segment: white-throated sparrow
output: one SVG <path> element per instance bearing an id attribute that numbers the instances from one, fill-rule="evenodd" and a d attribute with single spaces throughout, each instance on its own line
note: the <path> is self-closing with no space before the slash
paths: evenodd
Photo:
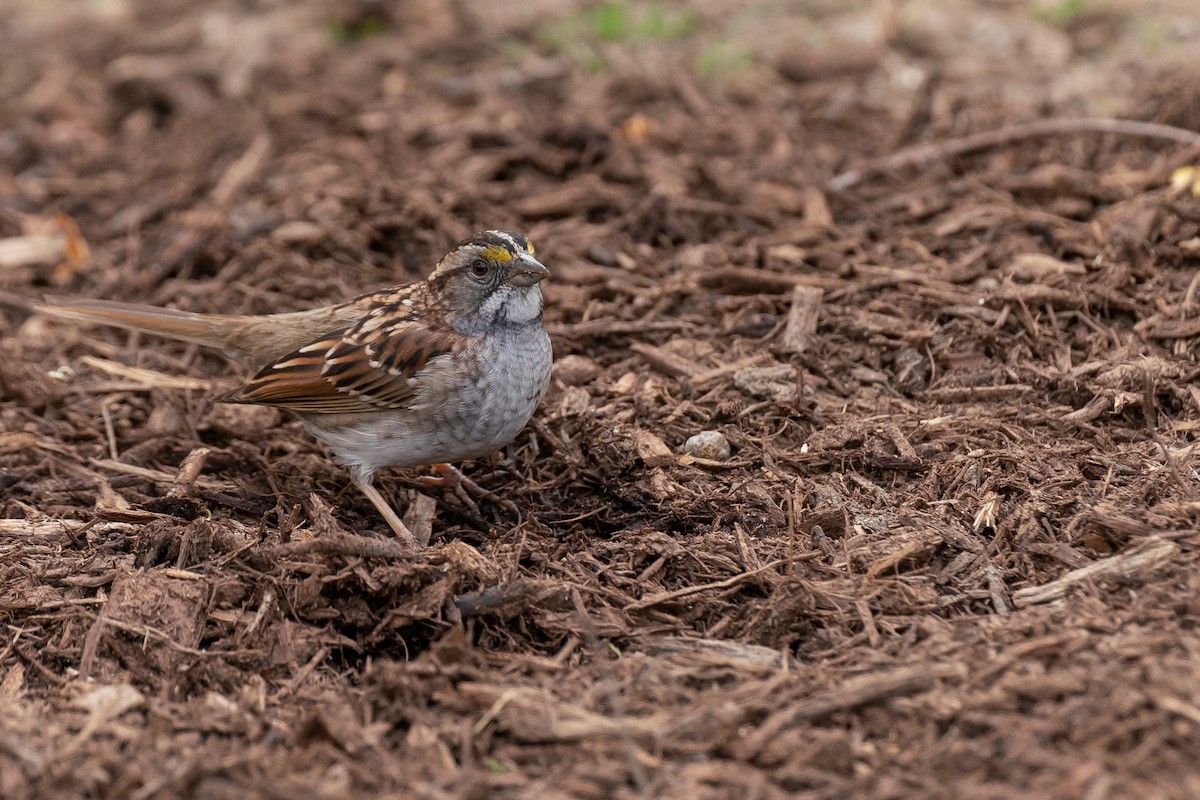
<path id="1" fill-rule="evenodd" d="M 445 256 L 426 280 L 364 294 L 346 303 L 314 310 L 258 316 L 213 315 L 101 300 L 51 298 L 36 308 L 54 316 L 113 325 L 224 349 L 259 371 L 244 387 L 221 398 L 223 402 L 267 404 L 289 410 L 352 471 L 353 479 L 398 535 L 410 543 L 415 539 L 371 481 L 381 467 L 437 464 L 474 458 L 496 450 L 514 439 L 526 424 L 548 387 L 552 357 L 551 344 L 543 325 L 543 299 L 539 284 L 550 272 L 535 258 L 533 245 L 521 234 L 492 230 L 474 235 Z"/>

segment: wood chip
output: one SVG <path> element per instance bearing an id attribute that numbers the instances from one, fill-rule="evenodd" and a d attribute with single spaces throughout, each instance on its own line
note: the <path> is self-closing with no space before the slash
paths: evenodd
<path id="1" fill-rule="evenodd" d="M 689 377 L 702 372 L 703 368 L 695 362 L 651 344 L 636 342 L 629 345 L 629 349 L 637 354 L 650 366 L 656 370 L 670 377 Z"/>
<path id="2" fill-rule="evenodd" d="M 637 455 L 647 466 L 658 467 L 674 464 L 677 460 L 676 455 L 662 439 L 656 435 L 647 431 L 638 431 L 635 435 L 635 451 Z"/>
<path id="3" fill-rule="evenodd" d="M 1032 391 L 1032 386 L 1024 384 L 1009 384 L 997 386 L 955 387 L 928 390 L 922 395 L 923 400 L 934 403 L 965 403 L 992 402 L 1021 396 Z"/>
<path id="4" fill-rule="evenodd" d="M 160 470 L 142 467 L 108 459 L 90 459 L 89 463 L 97 468 L 124 474 L 135 475 L 156 483 L 174 486 L 178 473 L 170 473 Z M 194 485 L 205 489 L 221 491 L 234 491 L 236 487 L 233 483 L 219 480 L 204 476 L 198 476 L 194 481 Z"/>
<path id="5" fill-rule="evenodd" d="M 1069 572 L 1058 579 L 1044 585 L 1024 588 L 1013 594 L 1014 604 L 1019 608 L 1055 600 L 1064 596 L 1071 588 L 1085 583 L 1112 580 L 1145 580 L 1167 565 L 1178 559 L 1182 550 L 1177 543 L 1152 536 L 1128 551 Z"/>
<path id="6" fill-rule="evenodd" d="M 477 736 L 493 724 L 508 732 L 515 740 L 525 742 L 573 742 L 630 736 L 642 741 L 655 738 L 664 729 L 653 720 L 623 717 L 619 719 L 595 713 L 580 706 L 561 700 L 544 690 L 522 687 L 501 687 L 468 682 L 457 685 L 456 692 L 487 708 L 472 730 Z"/>
<path id="7" fill-rule="evenodd" d="M 83 356 L 79 361 L 112 376 L 131 381 L 148 389 L 158 389 L 188 391 L 217 391 L 222 385 L 215 381 L 187 377 L 173 376 L 143 368 L 130 366 L 92 356 Z"/>
<path id="8" fill-rule="evenodd" d="M 769 353 L 760 353 L 755 355 L 697 373 L 690 378 L 690 383 L 697 388 L 701 388 L 721 378 L 735 373 L 742 369 L 758 365 L 773 359 Z"/>
<path id="9" fill-rule="evenodd" d="M 427 546 L 432 537 L 433 525 L 433 518 L 436 511 L 437 502 L 435 498 L 420 492 L 413 492 L 410 497 L 409 502 L 402 519 L 417 541 L 422 547 Z"/>
<path id="10" fill-rule="evenodd" d="M 793 288 L 791 304 L 785 326 L 780 338 L 780 347 L 785 353 L 803 353 L 811 346 L 817 330 L 820 309 L 824 291 L 819 288 L 798 285 Z"/>
<path id="11" fill-rule="evenodd" d="M 913 665 L 849 678 L 836 687 L 815 693 L 809 698 L 780 709 L 769 715 L 759 727 L 747 736 L 743 746 L 748 753 L 756 754 L 787 728 L 843 710 L 901 695 L 932 689 L 940 679 L 964 677 L 967 670 L 964 664 L 952 662 Z"/>

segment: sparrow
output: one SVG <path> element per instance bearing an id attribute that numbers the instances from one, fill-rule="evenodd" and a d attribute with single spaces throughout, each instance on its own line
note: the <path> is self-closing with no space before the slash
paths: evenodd
<path id="1" fill-rule="evenodd" d="M 416 539 L 372 482 L 380 468 L 437 465 L 461 477 L 448 463 L 484 456 L 512 441 L 523 429 L 548 389 L 552 360 L 552 346 L 543 325 L 543 299 L 540 284 L 551 273 L 534 255 L 534 245 L 521 233 L 491 230 L 469 237 L 441 259 L 426 280 L 365 293 L 345 303 L 311 310 L 255 316 L 204 314 L 130 303 L 54 297 L 34 306 L 43 313 L 65 319 L 111 325 L 220 349 L 258 372 L 242 387 L 219 398 L 220 402 L 262 404 L 288 410 L 350 470 L 354 482 L 401 540 L 416 545 Z"/>

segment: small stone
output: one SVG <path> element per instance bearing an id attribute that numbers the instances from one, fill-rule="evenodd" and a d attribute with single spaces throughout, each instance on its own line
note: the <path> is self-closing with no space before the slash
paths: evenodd
<path id="1" fill-rule="evenodd" d="M 643 114 L 638 112 L 624 120 L 618 127 L 618 134 L 625 140 L 635 144 L 642 144 L 649 138 L 652 128 L 651 120 Z"/>
<path id="2" fill-rule="evenodd" d="M 716 461 L 724 461 L 729 459 L 732 454 L 731 445 L 725 436 L 717 431 L 707 430 L 698 433 L 687 439 L 683 448 L 684 453 L 693 457 Z"/>

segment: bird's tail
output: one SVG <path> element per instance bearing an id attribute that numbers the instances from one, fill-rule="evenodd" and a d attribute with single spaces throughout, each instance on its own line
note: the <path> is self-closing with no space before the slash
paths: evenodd
<path id="1" fill-rule="evenodd" d="M 139 304 L 100 300 L 57 297 L 48 297 L 44 302 L 33 304 L 36 310 L 52 316 L 79 321 L 100 323 L 139 331 L 225 350 L 233 354 L 243 354 L 245 350 L 238 336 L 238 326 L 228 324 L 237 318 L 223 315 L 203 314 Z"/>

